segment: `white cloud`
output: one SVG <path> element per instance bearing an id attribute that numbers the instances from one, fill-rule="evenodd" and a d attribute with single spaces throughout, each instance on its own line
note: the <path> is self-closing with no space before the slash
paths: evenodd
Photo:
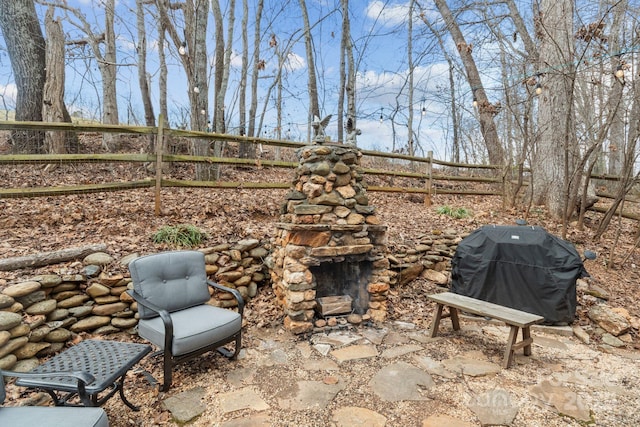
<path id="1" fill-rule="evenodd" d="M 240 69 L 242 68 L 243 59 L 241 54 L 234 50 L 233 50 L 231 54 L 230 63 L 231 61 L 231 67 L 232 67 Z"/>
<path id="2" fill-rule="evenodd" d="M 379 22 L 383 25 L 392 26 L 406 22 L 407 20 L 409 9 L 407 4 L 401 4 L 389 5 L 380 0 L 375 0 L 370 2 L 366 9 L 366 16 L 371 19 Z"/>
<path id="3" fill-rule="evenodd" d="M 14 109 L 16 101 L 17 93 L 17 87 L 13 82 L 5 86 L 0 84 L 0 109 Z"/>
<path id="4" fill-rule="evenodd" d="M 295 71 L 306 68 L 306 62 L 304 58 L 294 53 L 289 53 L 287 60 L 285 65 L 288 71 Z"/>

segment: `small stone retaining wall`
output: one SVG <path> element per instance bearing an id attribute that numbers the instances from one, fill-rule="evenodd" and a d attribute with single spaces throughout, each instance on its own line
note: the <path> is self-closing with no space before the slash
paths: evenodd
<path id="1" fill-rule="evenodd" d="M 135 303 L 124 291 L 133 287 L 127 274 L 109 274 L 114 270 L 121 271 L 138 254 L 133 254 L 116 261 L 105 253 L 96 253 L 67 267 L 51 266 L 52 274 L 43 274 L 15 283 L 8 283 L 0 278 L 0 369 L 27 371 L 40 363 L 37 357 L 45 357 L 57 353 L 79 334 L 106 335 L 119 332 L 135 333 L 137 322 L 137 308 Z M 200 249 L 205 255 L 207 273 L 211 279 L 226 286 L 236 288 L 247 301 L 255 296 L 259 287 L 269 284 L 269 271 L 265 261 L 270 252 L 271 243 L 247 239 L 235 243 Z M 403 285 L 420 276 L 444 285 L 448 276 L 446 271 L 459 238 L 450 232 L 436 232 L 419 237 L 420 243 L 410 248 L 398 247 L 388 256 L 390 268 L 398 275 L 392 286 Z M 212 295 L 211 304 L 224 307 L 234 307 L 235 301 L 229 293 L 216 292 Z"/>
<path id="2" fill-rule="evenodd" d="M 121 270 L 138 255 L 134 254 L 115 261 L 106 253 L 96 253 L 85 258 L 82 263 L 75 263 L 63 273 L 39 275 L 18 283 L 5 283 L 0 279 L 0 369 L 29 370 L 39 363 L 37 356 L 47 356 L 58 352 L 79 333 L 86 332 L 96 335 L 106 335 L 123 331 L 134 334 L 137 323 L 137 305 L 125 291 L 132 288 L 131 279 L 121 274 L 109 274 L 109 270 Z M 226 244 L 200 250 L 205 254 L 206 267 L 209 278 L 223 285 L 237 289 L 246 300 L 252 298 L 268 276 L 263 260 L 269 252 L 258 240 L 248 239 L 232 244 Z M 237 304 L 230 293 L 212 291 L 211 304 L 229 308 Z"/>

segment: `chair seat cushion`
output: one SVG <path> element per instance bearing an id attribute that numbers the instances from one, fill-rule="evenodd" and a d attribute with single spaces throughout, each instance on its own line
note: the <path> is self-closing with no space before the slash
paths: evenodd
<path id="1" fill-rule="evenodd" d="M 173 324 L 174 337 L 171 352 L 174 356 L 183 355 L 221 341 L 229 342 L 231 337 L 241 330 L 242 322 L 240 314 L 234 311 L 205 304 L 170 313 Z M 165 331 L 161 317 L 155 317 L 150 319 L 140 319 L 138 326 L 139 335 L 164 350 L 164 341 Z"/>
<path id="2" fill-rule="evenodd" d="M 104 410 L 100 408 L 76 407 L 52 407 L 30 406 L 21 406 L 19 407 L 0 407 L 0 426 L 13 427 L 26 427 L 41 426 L 64 427 L 109 427 L 109 422 L 107 416 Z"/>

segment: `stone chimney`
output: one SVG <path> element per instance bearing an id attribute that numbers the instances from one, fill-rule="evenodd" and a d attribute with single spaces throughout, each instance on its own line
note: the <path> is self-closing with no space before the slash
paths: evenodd
<path id="1" fill-rule="evenodd" d="M 386 228 L 375 214 L 375 208 L 369 204 L 360 164 L 362 153 L 353 145 L 323 144 L 303 147 L 297 150 L 299 162 L 292 188 L 283 204 L 272 257 L 273 265 L 271 271 L 272 285 L 278 302 L 285 311 L 284 326 L 294 333 L 303 333 L 312 330 L 317 320 L 334 315 L 360 315 L 355 317 L 377 321 L 385 320 L 387 310 L 387 295 L 393 275 L 386 254 Z M 339 302 L 340 313 L 323 306 L 323 301 Z"/>

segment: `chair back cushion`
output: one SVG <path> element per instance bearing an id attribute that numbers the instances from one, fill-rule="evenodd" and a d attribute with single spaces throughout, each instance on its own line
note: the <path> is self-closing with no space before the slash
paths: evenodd
<path id="1" fill-rule="evenodd" d="M 176 311 L 205 303 L 211 298 L 208 289 L 205 265 L 204 254 L 197 251 L 171 251 L 140 257 L 130 262 L 129 267 L 135 291 L 146 300 L 155 305 L 170 312 Z M 157 316 L 154 312 L 138 304 L 139 316 L 144 319 Z"/>

